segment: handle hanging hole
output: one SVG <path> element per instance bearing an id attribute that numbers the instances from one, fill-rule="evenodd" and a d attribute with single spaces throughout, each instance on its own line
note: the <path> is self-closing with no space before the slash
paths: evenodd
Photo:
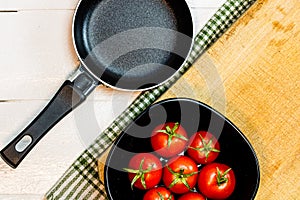
<path id="1" fill-rule="evenodd" d="M 15 148 L 17 152 L 18 151 L 20 153 L 24 151 L 32 142 L 32 138 L 28 135 L 26 135 L 16 144 Z"/>

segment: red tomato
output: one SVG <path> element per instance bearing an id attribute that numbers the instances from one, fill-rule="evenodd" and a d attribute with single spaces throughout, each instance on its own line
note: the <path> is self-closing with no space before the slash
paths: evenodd
<path id="1" fill-rule="evenodd" d="M 192 136 L 189 141 L 189 146 L 187 150 L 188 155 L 193 159 L 199 164 L 205 164 L 213 162 L 217 157 L 218 156 L 220 151 L 220 147 L 219 143 L 215 137 L 210 133 L 205 131 L 199 131 Z"/>
<path id="2" fill-rule="evenodd" d="M 198 178 L 198 187 L 200 192 L 207 197 L 213 199 L 225 199 L 229 197 L 232 193 L 234 191 L 235 185 L 236 182 L 234 173 L 232 169 L 226 165 L 224 164 L 215 163 L 211 163 L 203 167 L 200 171 Z"/>
<path id="3" fill-rule="evenodd" d="M 185 148 L 187 144 L 188 139 L 187 138 L 187 134 L 185 130 L 179 123 L 170 122 L 163 124 L 159 125 L 152 131 L 151 140 L 151 144 L 154 151 L 160 155 L 164 157 L 169 158 L 178 154 L 182 152 Z"/>
<path id="4" fill-rule="evenodd" d="M 163 181 L 165 185 L 166 186 L 173 192 L 178 194 L 182 194 L 192 190 L 191 189 L 195 186 L 197 182 L 198 170 L 196 163 L 190 158 L 186 156 L 178 156 L 169 160 L 164 168 L 163 175 Z"/>
<path id="5" fill-rule="evenodd" d="M 174 195 L 172 195 L 170 191 L 163 187 L 158 187 L 156 188 L 155 188 L 148 190 L 145 194 L 143 198 L 143 200 L 174 200 Z"/>
<path id="6" fill-rule="evenodd" d="M 155 186 L 160 182 L 162 175 L 162 165 L 160 161 L 157 157 L 152 154 L 148 153 L 141 153 L 137 154 L 131 158 L 128 167 L 123 169 L 128 172 L 128 175 L 131 182 L 131 187 L 135 186 L 136 187 L 140 189 L 147 189 L 151 188 Z"/>
<path id="7" fill-rule="evenodd" d="M 190 192 L 188 193 L 187 193 L 181 196 L 178 200 L 206 200 L 206 198 L 204 196 L 199 193 L 194 192 Z"/>

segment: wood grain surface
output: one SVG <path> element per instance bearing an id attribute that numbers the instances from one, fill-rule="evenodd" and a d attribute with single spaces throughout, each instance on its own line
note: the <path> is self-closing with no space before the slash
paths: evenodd
<path id="1" fill-rule="evenodd" d="M 252 144 L 257 154 L 259 160 L 261 176 L 259 189 L 255 200 L 297 200 L 300 196 L 300 115 L 300 0 L 287 1 L 283 0 L 259 0 L 256 4 L 225 33 L 193 66 L 175 85 L 158 100 L 175 97 L 190 97 L 201 101 L 213 107 L 228 118 L 242 131 Z"/>
<path id="2" fill-rule="evenodd" d="M 161 99 L 181 96 L 195 98 L 212 106 L 224 114 L 245 134 L 252 144 L 257 154 L 260 163 L 261 177 L 260 185 L 256 199 L 261 200 L 269 199 L 276 200 L 295 200 L 300 198 L 300 109 L 300 0 L 287 1 L 283 0 L 259 0 L 225 35 L 211 47 L 184 76 Z"/>

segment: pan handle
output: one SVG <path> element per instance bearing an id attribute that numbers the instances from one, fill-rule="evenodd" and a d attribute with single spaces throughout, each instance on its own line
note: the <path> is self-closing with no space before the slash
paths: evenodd
<path id="1" fill-rule="evenodd" d="M 5 147 L 0 152 L 1 156 L 6 163 L 13 168 L 16 168 L 31 150 L 48 131 L 58 122 L 65 116 L 85 100 L 86 98 L 93 90 L 99 84 L 98 80 L 97 80 L 80 67 L 75 73 L 72 79 L 66 80 L 48 104 L 32 122 L 18 135 Z"/>

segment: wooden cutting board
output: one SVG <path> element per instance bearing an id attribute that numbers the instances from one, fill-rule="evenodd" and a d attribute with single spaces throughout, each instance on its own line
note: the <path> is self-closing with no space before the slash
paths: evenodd
<path id="1" fill-rule="evenodd" d="M 207 52 L 201 56 L 188 72 L 158 100 L 175 97 L 190 97 L 206 103 L 225 115 L 240 129 L 253 145 L 259 159 L 261 175 L 260 186 L 255 199 L 260 200 L 270 199 L 275 200 L 294 200 L 300 198 L 300 71 L 300 0 L 258 0 Z"/>
<path id="2" fill-rule="evenodd" d="M 257 154 L 260 163 L 261 177 L 260 185 L 256 199 L 261 200 L 271 199 L 276 200 L 295 200 L 300 198 L 300 72 L 300 0 L 260 0 L 251 7 L 249 11 L 232 26 L 194 65 L 161 99 L 173 97 L 189 97 L 197 99 L 210 105 L 221 112 L 239 128 L 251 142 Z"/>

